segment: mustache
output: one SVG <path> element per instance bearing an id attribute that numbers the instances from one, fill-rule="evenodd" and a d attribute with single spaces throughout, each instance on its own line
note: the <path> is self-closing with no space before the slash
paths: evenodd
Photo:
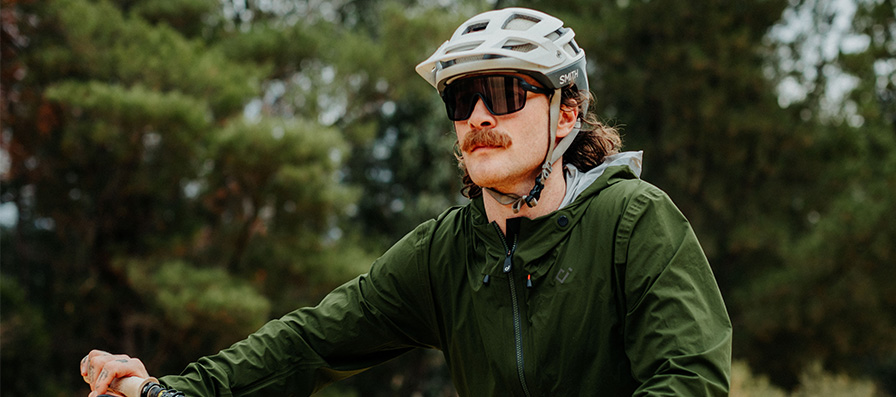
<path id="1" fill-rule="evenodd" d="M 462 152 L 470 152 L 475 148 L 480 146 L 509 147 L 512 145 L 512 140 L 510 136 L 504 132 L 491 128 L 487 129 L 475 128 L 468 132 L 464 139 L 460 144 L 460 148 Z"/>

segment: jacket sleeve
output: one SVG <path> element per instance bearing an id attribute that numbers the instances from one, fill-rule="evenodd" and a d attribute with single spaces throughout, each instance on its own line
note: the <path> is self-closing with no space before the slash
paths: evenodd
<path id="1" fill-rule="evenodd" d="M 662 190 L 649 185 L 642 193 L 633 197 L 626 207 L 617 233 L 615 262 L 623 268 L 625 301 L 624 337 L 626 352 L 630 360 L 632 374 L 639 385 L 634 395 L 705 396 L 727 395 L 730 382 L 731 344 L 732 328 L 724 303 L 708 262 L 689 223 Z"/>
<path id="2" fill-rule="evenodd" d="M 162 383 L 192 396 L 306 396 L 337 380 L 345 378 L 388 360 L 416 347 L 434 346 L 432 304 L 427 269 L 422 262 L 419 247 L 423 246 L 428 227 L 425 223 L 401 240 L 373 264 L 369 272 L 350 281 L 331 292 L 316 307 L 299 309 L 268 323 L 252 335 L 215 355 L 202 358 L 189 366 L 179 375 L 159 378 Z"/>

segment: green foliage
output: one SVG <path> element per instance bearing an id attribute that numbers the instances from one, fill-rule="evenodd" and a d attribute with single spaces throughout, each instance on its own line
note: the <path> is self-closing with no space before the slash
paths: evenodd
<path id="1" fill-rule="evenodd" d="M 323 232 L 327 225 L 327 215 L 351 202 L 350 191 L 337 185 L 335 173 L 344 145 L 336 131 L 307 123 L 289 123 L 271 120 L 253 124 L 242 122 L 231 124 L 220 133 L 209 147 L 214 159 L 208 183 L 218 189 L 209 193 L 208 206 L 214 213 L 224 215 L 238 225 L 249 219 L 250 224 L 260 217 L 269 218 L 268 224 L 288 232 Z"/>
<path id="2" fill-rule="evenodd" d="M 227 125 L 209 146 L 211 165 L 203 182 L 206 188 L 201 194 L 206 209 L 216 220 L 213 231 L 205 235 L 206 240 L 197 253 L 207 262 L 227 264 L 230 270 L 256 280 L 277 303 L 277 314 L 296 308 L 297 303 L 312 304 L 333 286 L 334 279 L 344 281 L 362 272 L 368 267 L 372 257 L 354 247 L 348 236 L 342 238 L 344 224 L 340 221 L 357 199 L 356 189 L 340 183 L 338 173 L 348 146 L 337 130 L 301 120 L 282 120 L 265 118 L 255 122 L 240 121 Z"/>
<path id="3" fill-rule="evenodd" d="M 209 127 L 207 116 L 208 110 L 204 103 L 177 92 L 165 93 L 147 89 L 139 85 L 128 88 L 120 85 L 112 85 L 91 81 L 85 84 L 73 81 L 64 81 L 46 90 L 46 98 L 54 102 L 63 103 L 72 110 L 76 117 L 85 120 L 102 117 L 108 124 L 132 126 L 148 124 L 177 129 L 184 132 L 195 132 Z M 115 144 L 115 137 L 101 137 L 90 137 L 90 144 Z"/>
<path id="4" fill-rule="evenodd" d="M 754 206 L 754 202 L 742 199 L 749 196 L 776 197 L 762 194 L 764 190 L 780 188 L 771 181 L 794 177 L 781 174 L 789 170 L 781 164 L 787 158 L 780 153 L 803 148 L 798 136 L 792 132 L 788 115 L 778 108 L 769 83 L 764 79 L 761 38 L 786 5 L 785 1 L 721 2 L 652 1 L 627 3 L 622 6 L 605 8 L 603 41 L 584 48 L 600 48 L 597 100 L 600 111 L 623 123 L 627 147 L 646 151 L 645 177 L 669 192 L 698 230 L 714 230 L 700 237 L 711 257 L 718 257 L 732 250 L 731 235 L 742 225 L 771 208 L 787 207 L 781 204 Z"/>
<path id="5" fill-rule="evenodd" d="M 889 282 L 896 274 L 896 255 L 892 243 L 896 238 L 896 230 L 891 221 L 896 215 L 892 192 L 896 190 L 896 142 L 891 99 L 896 92 L 894 74 L 885 72 L 896 53 L 882 49 L 896 46 L 892 35 L 880 34 L 889 30 L 893 32 L 894 9 L 883 2 L 857 2 L 858 9 L 846 34 L 864 35 L 870 42 L 865 49 L 843 48 L 837 57 L 806 60 L 811 68 L 828 72 L 808 75 L 803 82 L 807 96 L 789 106 L 808 122 L 802 127 L 810 131 L 805 158 L 791 166 L 815 170 L 816 176 L 795 202 L 800 227 L 778 247 L 784 265 L 752 279 L 750 284 L 735 294 L 735 309 L 743 329 L 740 346 L 755 368 L 765 368 L 776 383 L 791 386 L 797 381 L 795 373 L 819 360 L 827 368 L 862 375 L 873 374 L 892 390 L 893 368 L 896 347 L 891 336 L 896 328 L 896 291 Z M 826 80 L 849 78 L 832 74 L 830 70 L 841 70 L 857 82 L 846 96 L 838 101 Z M 797 11 L 810 7 L 818 27 L 828 26 L 830 9 L 819 3 L 798 3 Z M 781 46 L 797 51 L 800 43 L 782 42 Z"/>
<path id="6" fill-rule="evenodd" d="M 873 382 L 863 379 L 854 379 L 848 376 L 841 374 L 832 374 L 823 370 L 819 364 L 816 363 L 807 367 L 802 373 L 800 377 L 800 386 L 790 395 L 794 397 L 811 397 L 815 396 L 834 397 L 860 397 L 865 396 L 870 397 L 878 395 L 878 391 Z"/>
<path id="7" fill-rule="evenodd" d="M 14 279 L 5 276 L 0 279 L 0 305 L 3 315 L 3 321 L 0 325 L 0 344 L 3 348 L 0 352 L 0 365 L 5 369 L 0 377 L 5 388 L 27 390 L 43 395 L 49 395 L 62 386 L 52 381 L 33 383 L 32 380 L 38 379 L 44 375 L 43 370 L 48 364 L 52 347 L 51 336 L 47 329 L 47 321 L 43 312 L 28 301 L 26 293 Z M 10 371 L 9 368 L 20 368 L 20 371 Z"/>
<path id="8" fill-rule="evenodd" d="M 124 2 L 56 0 L 4 5 L 4 23 L 3 48 L 3 147 L 11 162 L 3 177 L 2 203 L 14 203 L 19 215 L 15 227 L 3 230 L 3 393 L 61 394 L 56 387 L 81 395 L 84 386 L 72 365 L 91 348 L 125 352 L 142 358 L 155 373 L 178 372 L 185 363 L 240 339 L 267 320 L 301 304 L 314 304 L 324 293 L 367 268 L 373 256 L 359 247 L 346 215 L 357 199 L 356 189 L 342 182 L 340 172 L 350 147 L 340 131 L 300 117 L 283 118 L 265 111 L 244 114 L 244 106 L 263 94 L 261 81 L 277 72 L 270 61 L 248 59 L 214 39 L 225 36 L 216 2 Z M 208 29 L 173 18 L 206 15 Z M 48 373 L 56 374 L 53 382 L 37 381 Z M 31 371 L 25 361 L 40 365 L 41 373 Z"/>
<path id="9" fill-rule="evenodd" d="M 853 159 L 875 159 L 873 165 L 861 162 L 844 162 L 829 171 L 841 186 L 823 211 L 811 215 L 812 229 L 793 243 L 785 258 L 788 266 L 757 279 L 738 298 L 743 302 L 744 328 L 766 352 L 774 345 L 787 345 L 781 353 L 798 351 L 803 353 L 786 359 L 778 357 L 776 365 L 788 365 L 788 372 L 801 368 L 812 358 L 824 357 L 828 366 L 857 373 L 865 372 L 869 362 L 884 362 L 894 356 L 896 346 L 891 336 L 896 326 L 896 290 L 889 281 L 896 276 L 896 251 L 892 243 L 896 237 L 896 229 L 890 220 L 896 217 L 891 193 L 896 189 L 896 144 L 890 135 L 876 137 L 885 139 L 877 143 L 889 153 L 882 158 L 860 150 L 875 139 L 871 130 L 856 130 L 852 146 L 840 146 Z M 758 362 L 775 361 L 776 355 L 750 353 L 749 357 Z"/>
<path id="10" fill-rule="evenodd" d="M 767 377 L 753 374 L 748 365 L 741 361 L 735 361 L 732 366 L 732 383 L 730 397 L 784 397 L 788 396 L 795 397 L 868 397 L 877 396 L 879 391 L 872 382 L 862 379 L 856 379 L 840 374 L 832 374 L 823 370 L 818 363 L 810 365 L 801 372 L 799 385 L 793 393 L 788 393 L 781 389 L 772 385 Z"/>
<path id="11" fill-rule="evenodd" d="M 82 394 L 82 384 L 72 364 L 93 347 L 141 356 L 154 373 L 178 372 L 186 362 L 235 341 L 267 319 L 317 301 L 334 286 L 364 271 L 376 255 L 421 221 L 462 200 L 452 148 L 455 138 L 437 94 L 413 71 L 465 18 L 493 6 L 528 6 L 554 13 L 576 29 L 578 42 L 587 52 L 596 113 L 623 130 L 628 150 L 645 150 L 645 178 L 668 192 L 692 222 L 710 258 L 735 324 L 735 380 L 743 395 L 814 395 L 824 390 L 874 391 L 867 376 L 892 393 L 896 331 L 894 277 L 896 162 L 896 90 L 893 0 L 858 0 L 846 37 L 864 45 L 840 46 L 840 53 L 818 56 L 822 36 L 831 34 L 839 10 L 828 0 L 755 0 L 738 2 L 666 0 L 598 2 L 581 0 L 496 2 L 336 1 L 164 1 L 51 0 L 2 3 L 2 144 L 10 166 L 0 157 L 3 203 L 15 204 L 19 222 L 2 230 L 2 393 L 51 395 Z M 325 392 L 350 395 L 442 395 L 452 389 L 436 354 L 414 352 Z M 797 13 L 811 20 L 789 42 L 780 25 Z M 52 382 L 33 381 L 48 373 L 59 374 Z M 832 81 L 847 82 L 840 98 Z M 854 376 L 850 380 L 824 372 L 820 368 Z M 783 95 L 796 84 L 800 96 Z"/>
<path id="12" fill-rule="evenodd" d="M 221 118 L 241 109 L 246 99 L 256 89 L 261 70 L 225 58 L 214 50 L 207 49 L 199 42 L 189 40 L 166 26 L 154 26 L 139 18 L 123 16 L 113 5 L 103 1 L 95 3 L 73 0 L 49 2 L 45 23 L 59 33 L 58 39 L 44 44 L 48 46 L 36 54 L 35 72 L 45 72 L 53 76 L 70 76 L 76 79 L 94 79 L 117 82 L 124 85 L 140 84 L 157 91 L 180 91 L 187 95 L 204 97 L 213 113 Z"/>
<path id="13" fill-rule="evenodd" d="M 349 70 L 360 71 L 364 81 L 351 100 L 369 105 L 352 107 L 364 110 L 372 104 L 374 108 L 360 114 L 351 114 L 356 120 L 344 127 L 350 129 L 372 125 L 374 135 L 368 144 L 355 146 L 348 164 L 349 180 L 364 186 L 363 198 L 359 203 L 358 218 L 367 234 L 383 239 L 382 245 L 395 241 L 423 220 L 433 217 L 459 200 L 459 177 L 452 151 L 455 138 L 451 124 L 444 115 L 444 107 L 434 89 L 416 75 L 414 66 L 427 57 L 469 15 L 416 5 L 408 9 L 397 2 L 386 2 L 379 12 L 378 22 L 368 27 L 373 33 L 341 46 L 340 63 L 349 65 Z M 399 45 L 404 51 L 394 51 Z"/>
<path id="14" fill-rule="evenodd" d="M 768 378 L 764 376 L 755 374 L 751 370 L 749 365 L 741 361 L 736 361 L 732 363 L 730 396 L 735 397 L 784 397 L 788 394 L 771 384 Z"/>
<path id="15" fill-rule="evenodd" d="M 205 22 L 212 17 L 218 14 L 220 3 L 214 0 L 157 0 L 149 2 L 139 1 L 133 3 L 129 8 L 126 4 L 123 8 L 138 17 L 151 23 L 166 24 L 172 27 L 186 37 L 194 37 L 199 35 L 203 32 L 204 24 L 196 21 Z"/>
<path id="16" fill-rule="evenodd" d="M 146 300 L 155 302 L 162 320 L 174 326 L 173 331 L 179 333 L 197 329 L 208 332 L 220 327 L 227 331 L 225 339 L 236 340 L 254 331 L 269 319 L 270 302 L 243 279 L 234 278 L 223 269 L 217 268 L 201 268 L 179 260 L 158 263 L 142 263 L 135 261 L 124 264 L 131 284 Z M 219 349 L 228 345 L 218 345 Z"/>

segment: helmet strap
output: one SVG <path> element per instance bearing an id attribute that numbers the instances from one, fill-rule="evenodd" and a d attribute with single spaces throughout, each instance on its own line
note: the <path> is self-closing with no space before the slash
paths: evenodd
<path id="1" fill-rule="evenodd" d="M 575 128 L 566 136 L 561 141 L 555 145 L 557 131 L 561 104 L 561 89 L 557 88 L 551 98 L 549 117 L 549 137 L 548 148 L 542 168 L 541 173 L 536 177 L 534 185 L 528 194 L 522 196 L 512 193 L 504 193 L 491 188 L 485 188 L 497 202 L 503 205 L 512 205 L 513 213 L 518 213 L 524 203 L 530 208 L 536 206 L 540 197 L 541 193 L 544 188 L 544 183 L 552 171 L 552 164 L 562 157 L 563 153 L 568 149 L 575 137 L 579 131 L 580 124 L 577 123 Z"/>

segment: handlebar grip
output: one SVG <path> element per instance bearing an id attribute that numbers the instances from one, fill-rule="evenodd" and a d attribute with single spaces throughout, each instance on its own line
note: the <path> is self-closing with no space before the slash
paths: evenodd
<path id="1" fill-rule="evenodd" d="M 174 389 L 169 389 L 164 387 L 159 383 L 158 379 L 153 377 L 145 378 L 130 376 L 131 377 L 120 378 L 113 380 L 108 388 L 112 394 L 103 395 L 110 397 L 140 397 L 144 396 L 151 397 L 185 397 L 185 394 Z"/>
<path id="2" fill-rule="evenodd" d="M 120 378 L 113 380 L 108 388 L 109 392 L 114 394 L 105 394 L 102 396 L 115 397 L 141 397 L 141 392 L 146 384 L 152 382 L 158 383 L 157 379 L 152 377 L 148 378 L 142 378 L 134 376 L 129 376 L 131 377 Z"/>

